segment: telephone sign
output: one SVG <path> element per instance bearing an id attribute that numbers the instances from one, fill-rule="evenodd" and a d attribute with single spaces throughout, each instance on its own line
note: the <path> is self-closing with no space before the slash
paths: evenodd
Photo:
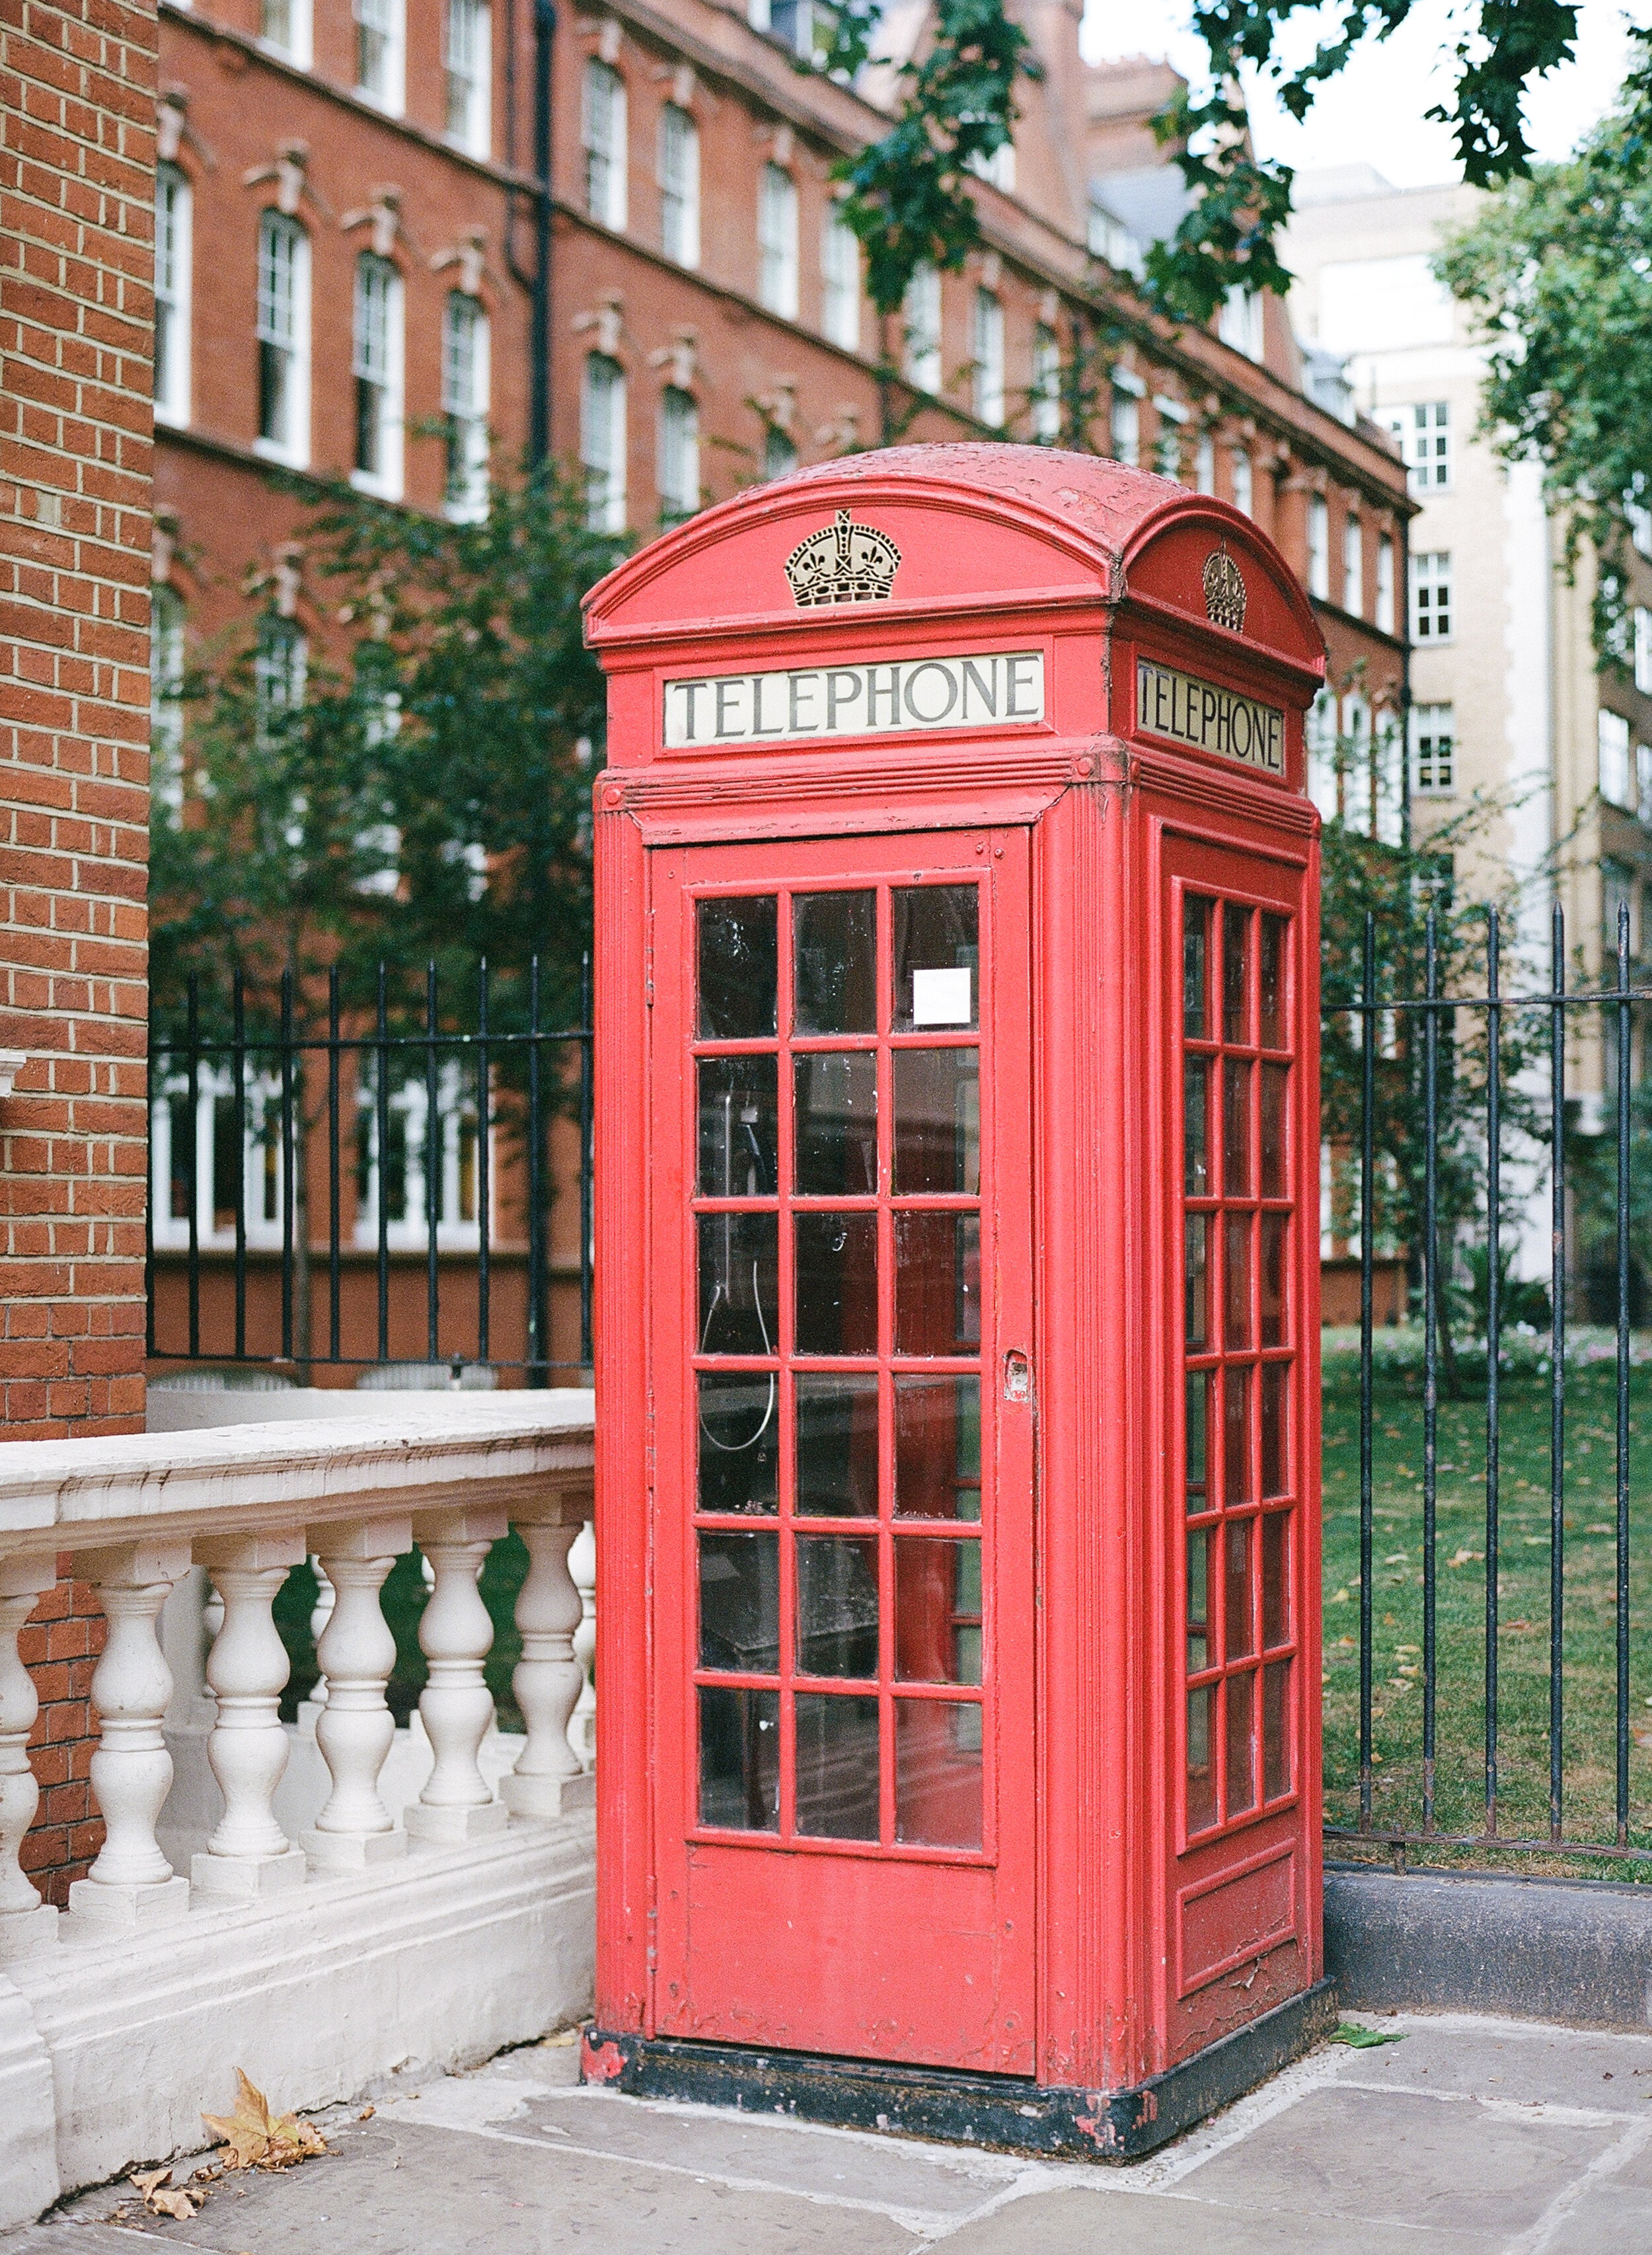
<path id="1" fill-rule="evenodd" d="M 597 2006 L 587 2079 L 1026 2150 L 1114 2160 L 1148 2150 L 1302 2048 L 1325 2017 L 1318 1907 L 1317 818 L 1304 788 L 1303 715 L 1323 679 L 1323 650 L 1304 599 L 1272 546 L 1234 509 L 1114 463 L 1030 447 L 965 445 L 869 453 L 754 490 L 664 535 L 592 591 L 587 633 L 609 677 L 608 765 L 596 782 L 599 1839 Z"/>

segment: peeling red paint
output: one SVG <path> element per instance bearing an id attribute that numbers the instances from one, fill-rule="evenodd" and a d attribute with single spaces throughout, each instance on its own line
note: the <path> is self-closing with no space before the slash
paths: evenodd
<path id="1" fill-rule="evenodd" d="M 611 2039 L 594 2044 L 587 2033 L 581 2038 L 581 2080 L 587 2084 L 606 2084 L 618 2080 L 623 2071 L 624 2059 L 619 2045 Z"/>
<path id="2" fill-rule="evenodd" d="M 1118 2145 L 1117 2127 L 1106 2110 L 1107 2103 L 1105 2094 L 1099 2092 L 1087 2093 L 1092 2112 L 1075 2115 L 1075 2126 L 1093 2142 L 1099 2150 L 1105 2153 L 1115 2150 Z"/>

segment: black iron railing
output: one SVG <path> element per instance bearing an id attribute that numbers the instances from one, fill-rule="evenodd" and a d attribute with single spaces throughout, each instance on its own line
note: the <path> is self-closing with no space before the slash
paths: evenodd
<path id="1" fill-rule="evenodd" d="M 541 967 L 535 958 L 503 1023 L 492 1015 L 488 966 L 481 965 L 462 1018 L 440 991 L 435 964 L 426 969 L 421 1009 L 393 1008 L 390 973 L 379 966 L 375 1004 L 347 1012 L 333 973 L 321 1027 L 300 1030 L 290 973 L 260 1017 L 239 974 L 226 995 L 206 995 L 192 975 L 181 1010 L 152 1019 L 149 1057 L 151 1178 L 145 1213 L 149 1355 L 157 1359 L 268 1366 L 445 1365 L 457 1381 L 469 1366 L 523 1372 L 530 1386 L 590 1366 L 592 1304 L 592 1044 L 588 959 L 581 981 L 581 1025 L 571 1029 L 543 1026 Z M 552 1284 L 578 1289 L 577 1352 L 554 1353 Z M 576 1156 L 556 1167 L 551 1146 L 557 1122 L 572 1129 Z M 572 1257 L 553 1261 L 553 1234 L 573 1246 Z"/>
<path id="2" fill-rule="evenodd" d="M 1564 917 L 1555 907 L 1547 989 L 1506 994 L 1501 985 L 1498 917 L 1488 917 L 1483 992 L 1443 994 L 1436 920 L 1427 925 L 1424 994 L 1409 998 L 1381 991 L 1374 921 L 1367 917 L 1360 994 L 1336 1013 L 1357 1017 L 1360 1091 L 1358 1150 L 1346 1153 L 1359 1212 L 1357 1765 L 1352 1776 L 1337 1628 L 1337 1504 L 1346 1500 L 1333 1446 L 1326 1451 L 1326 1750 L 1328 1837 L 1383 1844 L 1396 1859 L 1433 1848 L 1652 1858 L 1652 1798 L 1633 1768 L 1632 1668 L 1652 1661 L 1631 1613 L 1632 1535 L 1649 1498 L 1633 1475 L 1636 1413 L 1652 1406 L 1641 1381 L 1630 1317 L 1640 1282 L 1631 1206 L 1639 1153 L 1634 1050 L 1652 988 L 1633 983 L 1627 907 L 1620 909 L 1614 980 L 1568 989 Z M 1378 1076 L 1395 1056 L 1408 1059 L 1421 1133 L 1400 1161 L 1420 1177 L 1420 1223 L 1409 1247 L 1418 1368 L 1387 1348 L 1374 1324 L 1376 1242 L 1384 1187 L 1394 1181 L 1395 1154 L 1378 1143 Z M 1613 1302 L 1592 1339 L 1595 1362 L 1569 1352 L 1568 1315 L 1576 1300 L 1579 1168 L 1592 1165 L 1597 1212 L 1615 1212 L 1615 1228 L 1601 1228 L 1595 1286 Z M 1504 1304 L 1515 1289 L 1506 1259 L 1523 1216 L 1510 1197 L 1510 1174 L 1522 1168 L 1547 1228 L 1546 1321 L 1509 1323 Z M 1470 1216 L 1442 1212 L 1442 1164 L 1465 1116 L 1442 1097 L 1466 1026 L 1478 1043 L 1472 1111 L 1477 1187 Z M 1483 1289 L 1467 1340 L 1445 1340 L 1456 1274 L 1471 1246 L 1483 1264 Z M 1588 1135 L 1569 1128 L 1568 1062 L 1595 1045 Z M 1530 1548 L 1546 1551 L 1546 1618 L 1530 1618 L 1543 1582 L 1528 1574 L 1521 1619 L 1503 1605 Z M 1469 1585 L 1471 1522 L 1483 1536 L 1484 1619 L 1468 1619 Z M 1598 1492 L 1597 1449 L 1611 1459 L 1609 1520 Z M 1328 1377 L 1325 1408 L 1328 1444 L 1337 1437 L 1337 1385 Z M 1575 1532 L 1574 1493 L 1603 1514 Z"/>

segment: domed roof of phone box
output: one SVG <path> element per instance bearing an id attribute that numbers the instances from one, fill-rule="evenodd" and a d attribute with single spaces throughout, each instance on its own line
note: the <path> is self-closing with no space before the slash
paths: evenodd
<path id="1" fill-rule="evenodd" d="M 649 544 L 600 581 L 586 597 L 587 640 L 598 649 L 742 631 L 758 632 L 911 616 L 966 616 L 980 608 L 1126 601 L 1197 621 L 1199 629 L 1319 673 L 1325 648 L 1304 594 L 1278 551 L 1251 519 L 1228 503 L 1108 459 L 1031 445 L 952 443 L 875 449 L 822 462 L 702 511 Z M 886 600 L 800 609 L 786 573 L 798 545 L 832 523 L 838 509 L 881 533 L 900 554 Z M 1241 566 L 1248 596 L 1241 631 L 1209 624 L 1203 574 L 1213 552 L 1226 550 Z"/>

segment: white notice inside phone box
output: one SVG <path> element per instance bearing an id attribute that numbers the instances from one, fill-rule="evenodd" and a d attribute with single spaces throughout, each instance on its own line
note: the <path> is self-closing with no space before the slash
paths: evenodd
<path id="1" fill-rule="evenodd" d="M 968 968 L 919 968 L 913 971 L 913 1027 L 968 1025 L 973 1018 L 972 970 Z"/>

